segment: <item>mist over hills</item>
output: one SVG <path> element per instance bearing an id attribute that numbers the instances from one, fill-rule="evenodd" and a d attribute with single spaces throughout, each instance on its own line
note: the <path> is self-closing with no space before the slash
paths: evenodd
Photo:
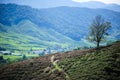
<path id="1" fill-rule="evenodd" d="M 1 23 L 0 27 L 1 39 L 4 40 L 0 43 L 1 47 L 5 47 L 9 45 L 10 47 L 12 44 L 12 47 L 18 47 L 17 44 L 20 47 L 25 47 L 25 45 L 30 44 L 26 47 L 30 48 L 31 46 L 34 47 L 38 48 L 40 47 L 44 48 L 53 46 L 58 45 L 66 47 L 69 46 L 78 46 L 78 45 L 82 46 L 87 43 L 86 42 L 84 39 L 84 38 L 88 33 L 89 27 L 93 19 L 96 15 L 102 15 L 106 20 L 111 22 L 112 28 L 110 31 L 111 35 L 112 36 L 108 38 L 111 40 L 113 40 L 120 39 L 120 31 L 119 33 L 120 28 L 119 24 L 120 18 L 119 19 L 120 13 L 120 12 L 116 12 L 111 10 L 103 9 L 95 9 L 75 7 L 67 7 L 65 6 L 52 8 L 42 9 L 36 9 L 26 6 L 22 6 L 14 4 L 0 4 L 0 23 Z M 18 37 L 20 38 L 15 38 L 16 40 L 16 42 L 14 42 L 14 38 L 10 36 Z M 6 41 L 7 38 L 10 41 Z M 24 36 L 24 37 L 21 36 L 25 35 Z M 79 44 L 82 43 L 81 45 Z"/>
<path id="2" fill-rule="evenodd" d="M 107 4 L 102 2 L 96 1 L 81 2 L 76 2 L 72 0 L 35 0 L 37 1 L 32 0 L 28 1 L 30 0 L 12 0 L 14 1 L 10 0 L 4 1 L 6 0 L 0 2 L 1 3 L 5 3 L 5 4 L 9 3 L 13 3 L 21 5 L 26 5 L 31 6 L 31 7 L 40 9 L 45 8 L 50 8 L 63 6 L 74 7 L 85 7 L 95 9 L 96 8 L 100 8 L 107 9 L 120 12 L 120 5 L 118 4 L 112 3 L 114 4 Z"/>
<path id="3" fill-rule="evenodd" d="M 77 3 L 76 7 L 85 7 L 94 9 L 99 8 L 111 10 L 120 12 L 120 5 L 116 4 L 106 4 L 102 2 L 96 1 L 88 1 L 90 2 L 85 2 Z"/>

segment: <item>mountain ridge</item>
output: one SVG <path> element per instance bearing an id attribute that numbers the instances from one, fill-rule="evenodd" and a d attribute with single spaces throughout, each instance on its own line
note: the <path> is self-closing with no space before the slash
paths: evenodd
<path id="1" fill-rule="evenodd" d="M 113 3 L 107 4 L 102 2 L 96 1 L 81 2 L 77 2 L 70 0 L 64 0 L 60 1 L 62 0 L 56 0 L 58 1 L 52 0 L 51 1 L 45 0 L 47 1 L 42 1 L 34 2 L 30 1 L 32 2 L 25 2 L 27 1 L 23 2 L 22 1 L 16 2 L 12 1 L 14 2 L 10 1 L 12 2 L 7 1 L 9 2 L 3 2 L 0 4 L 4 3 L 8 4 L 6 3 L 13 3 L 21 5 L 26 5 L 31 6 L 31 7 L 40 9 L 45 8 L 60 7 L 61 6 L 76 7 L 80 7 L 95 8 L 100 8 L 107 9 L 120 12 L 120 5 L 118 4 Z"/>
<path id="2" fill-rule="evenodd" d="M 73 43 L 77 43 L 77 42 L 71 39 L 70 38 L 63 35 L 59 33 L 52 29 L 40 28 L 38 26 L 31 22 L 27 20 L 25 20 L 21 22 L 17 25 L 13 25 L 12 27 L 10 26 L 6 26 L 9 28 L 5 29 L 6 28 L 4 25 L 1 25 L 1 27 L 5 27 L 5 28 L 2 29 L 6 31 L 7 32 L 1 31 L 0 32 L 1 32 L 0 36 L 1 38 L 0 47 L 1 47 L 5 48 L 9 50 L 13 48 L 13 49 L 26 51 L 27 49 L 27 51 L 30 50 L 30 47 L 33 47 L 34 50 L 38 50 L 43 48 L 44 49 L 49 47 L 54 48 L 59 45 L 60 46 L 63 48 L 67 47 L 73 44 Z M 13 47 L 11 47 L 5 44 L 8 44 L 12 46 Z"/>
<path id="3" fill-rule="evenodd" d="M 44 35 L 44 36 L 44 38 L 39 38 L 41 39 L 39 40 L 44 42 L 44 40 L 51 41 L 56 41 L 57 39 L 58 38 L 60 42 L 65 42 L 69 44 L 69 39 L 73 47 L 77 43 L 81 43 L 82 46 L 88 45 L 87 43 L 86 45 L 85 37 L 88 33 L 89 27 L 93 19 L 96 15 L 101 15 L 107 20 L 105 21 L 110 21 L 111 23 L 112 28 L 110 32 L 111 32 L 115 35 L 113 36 L 112 36 L 107 40 L 115 40 L 119 39 L 119 35 L 120 35 L 115 33 L 119 31 L 119 24 L 120 18 L 117 16 L 120 16 L 120 12 L 116 12 L 111 10 L 101 9 L 91 9 L 87 8 L 71 7 L 60 7 L 45 9 L 36 9 L 26 6 L 22 6 L 14 4 L 2 4 L 0 8 L 1 12 L 0 13 L 0 23 L 4 25 L 2 27 L 2 25 L 0 26 L 1 30 L 0 31 L 3 32 L 10 32 L 10 31 L 15 33 L 18 30 L 21 30 L 21 35 L 23 33 L 32 36 L 40 37 L 40 35 Z M 64 40 L 60 38 L 63 36 L 60 37 L 56 35 L 55 37 L 54 34 L 54 33 L 51 34 L 50 31 L 53 32 L 56 32 L 57 35 L 58 33 L 64 36 L 65 41 L 62 41 Z M 47 35 L 52 35 L 51 38 L 47 39 L 47 37 L 45 37 Z M 37 30 L 42 29 L 42 33 L 41 33 Z M 12 29 L 10 30 L 9 31 L 9 26 Z M 46 32 L 47 31 L 46 35 L 45 35 L 44 31 Z M 20 29 L 19 27 L 22 27 L 22 29 Z M 44 30 L 43 29 L 43 28 L 46 29 L 48 30 Z M 24 21 L 27 20 L 28 20 L 28 22 Z M 31 29 L 28 27 L 31 26 Z M 31 31 L 33 32 L 35 33 L 31 33 Z M 17 30 L 16 26 L 18 28 Z M 37 44 L 39 42 L 38 40 Z M 21 23 L 23 22 L 24 24 Z M 50 45 L 52 44 L 51 42 Z M 14 29 L 16 28 L 16 30 Z M 9 33 L 8 35 L 10 35 Z M 66 36 L 66 40 L 65 38 Z M 67 41 L 68 39 L 68 43 Z M 25 30 L 26 29 L 28 30 Z M 52 31 L 51 30 L 52 28 Z M 2 36 L 2 33 L 1 34 Z M 1 43 L 2 45 L 2 42 Z"/>

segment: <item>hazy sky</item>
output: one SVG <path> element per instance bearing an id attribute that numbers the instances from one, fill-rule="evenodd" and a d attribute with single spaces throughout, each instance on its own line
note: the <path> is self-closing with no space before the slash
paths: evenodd
<path id="1" fill-rule="evenodd" d="M 0 3 L 14 3 L 24 5 L 28 5 L 35 8 L 45 8 L 59 6 L 63 6 L 72 5 L 73 3 L 73 1 L 76 2 L 83 2 L 94 1 L 98 1 L 106 3 L 113 3 L 120 4 L 120 0 L 5 0 L 0 0 Z"/>
<path id="2" fill-rule="evenodd" d="M 34 2 L 38 2 L 49 1 L 54 1 L 52 0 L 0 0 L 0 4 L 2 2 L 19 2 L 17 3 L 22 2 L 24 3 L 25 2 L 32 2 L 30 1 Z M 120 4 L 120 0 L 72 0 L 71 1 L 82 2 L 94 1 L 98 1 L 106 3 L 113 3 Z M 64 1 L 62 0 L 53 0 L 56 1 Z M 71 0 L 65 0 L 65 1 L 69 1 Z"/>
<path id="3" fill-rule="evenodd" d="M 120 0 L 72 0 L 78 2 L 83 2 L 94 1 L 98 1 L 106 3 L 113 3 L 120 4 Z"/>

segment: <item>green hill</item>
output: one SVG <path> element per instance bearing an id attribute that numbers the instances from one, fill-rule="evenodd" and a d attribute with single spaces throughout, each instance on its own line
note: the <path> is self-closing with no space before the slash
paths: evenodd
<path id="1" fill-rule="evenodd" d="M 24 20 L 20 22 L 16 25 L 8 26 L 1 24 L 0 25 L 1 29 L 0 32 L 0 36 L 1 40 L 0 43 L 0 47 L 6 48 L 6 49 L 10 50 L 14 49 L 12 50 L 30 50 L 30 48 L 33 48 L 35 50 L 42 49 L 43 47 L 43 49 L 48 47 L 52 47 L 53 48 L 57 46 L 58 45 L 64 48 L 70 46 L 71 46 L 78 42 L 74 40 L 73 40 L 70 38 L 59 33 L 52 29 L 44 27 L 39 27 L 30 21 L 28 20 Z"/>
<path id="2" fill-rule="evenodd" d="M 119 19 L 120 13 L 120 12 L 116 12 L 111 10 L 103 9 L 94 9 L 75 7 L 68 7 L 62 6 L 64 7 L 59 7 L 43 9 L 35 9 L 28 6 L 25 6 L 13 4 L 0 4 L 0 46 L 1 48 L 12 49 L 25 50 L 29 50 L 32 46 L 32 48 L 37 49 L 51 47 L 60 46 L 66 48 L 68 48 L 68 46 L 73 48 L 82 46 L 93 46 L 93 43 L 92 45 L 88 43 L 89 42 L 85 40 L 85 38 L 88 34 L 90 25 L 92 21 L 96 15 L 102 15 L 105 19 L 107 21 L 111 22 L 111 26 L 112 26 L 111 30 L 109 30 L 110 37 L 108 37 L 106 42 L 107 44 L 107 41 L 115 41 L 120 39 L 120 31 L 119 33 L 120 28 L 119 24 L 120 18 Z"/>
<path id="3" fill-rule="evenodd" d="M 93 19 L 96 15 L 102 15 L 107 21 L 111 22 L 112 29 L 112 32 L 117 39 L 119 39 L 120 38 L 115 36 L 119 35 L 120 35 L 120 34 L 115 34 L 116 31 L 117 33 L 119 29 L 119 25 L 120 17 L 119 19 L 120 13 L 120 12 L 116 12 L 111 10 L 103 9 L 91 9 L 87 8 L 73 7 L 68 7 L 62 6 L 64 7 L 59 7 L 43 9 L 35 9 L 28 6 L 24 6 L 13 4 L 0 4 L 1 8 L 0 6 L 1 13 L 0 11 L 0 23 L 5 24 L 3 25 L 8 25 L 17 24 L 23 20 L 29 20 L 33 23 L 39 26 L 39 27 L 43 26 L 49 28 L 51 28 L 58 32 L 75 40 L 79 41 L 85 36 L 88 34 L 89 27 Z"/>
<path id="4" fill-rule="evenodd" d="M 99 51 L 99 53 L 93 52 L 89 53 L 89 52 L 86 54 L 78 57 L 67 59 L 62 60 L 59 62 L 59 66 L 63 67 L 63 70 L 69 75 L 71 80 L 120 80 L 120 73 L 119 75 L 120 71 L 120 42 L 116 44 L 109 47 L 104 48 Z"/>
<path id="5" fill-rule="evenodd" d="M 64 53 L 52 54 L 39 57 L 21 62 L 15 63 L 9 65 L 3 66 L 1 66 L 0 71 L 0 79 L 3 80 L 34 80 L 32 79 L 37 80 L 120 80 L 120 42 L 118 42 L 106 47 L 101 47 L 101 48 L 98 53 L 93 49 L 88 50 L 84 51 L 77 50 L 69 52 Z"/>

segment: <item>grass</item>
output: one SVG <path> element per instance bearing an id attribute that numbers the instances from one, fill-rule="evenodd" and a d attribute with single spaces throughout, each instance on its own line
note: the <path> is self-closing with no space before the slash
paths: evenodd
<path id="1" fill-rule="evenodd" d="M 120 67 L 119 61 L 120 63 L 120 56 L 119 51 L 120 53 L 120 47 L 116 46 L 117 47 L 106 49 L 108 48 L 100 50 L 100 52 L 98 53 L 94 52 L 90 53 L 88 53 L 85 55 L 74 58 L 73 58 L 62 60 L 59 62 L 59 67 L 60 65 L 62 69 L 62 66 L 66 66 L 63 69 L 70 77 L 71 80 L 120 80 L 120 76 L 119 74 L 120 70 L 119 65 Z"/>
<path id="2" fill-rule="evenodd" d="M 18 59 L 22 59 L 22 56 L 9 55 L 4 55 L 0 54 L 1 57 L 2 55 L 4 59 L 10 59 L 10 62 L 14 62 Z"/>
<path id="3" fill-rule="evenodd" d="M 49 47 L 53 47 L 53 49 L 57 45 L 61 46 L 63 48 L 67 48 L 69 46 L 73 46 L 71 45 L 78 46 L 78 42 L 66 36 L 59 33 L 52 29 L 42 28 L 44 27 L 39 27 L 33 23 L 28 20 L 24 20 L 20 22 L 19 23 L 19 24 L 14 25 L 10 26 L 2 25 L 1 23 L 1 25 L 7 32 L 2 31 L 1 33 L 0 31 L 0 47 L 4 48 L 8 50 L 18 50 L 27 51 L 31 49 L 31 47 L 35 50 L 45 49 Z M 25 26 L 30 26 L 28 27 Z"/>
<path id="4" fill-rule="evenodd" d="M 15 62 L 20 59 L 22 60 L 22 54 L 21 56 L 11 55 L 6 55 L 0 54 L 1 57 L 2 55 L 5 60 L 9 59 L 11 63 L 12 62 Z M 38 57 L 38 54 L 26 54 L 28 53 L 25 54 L 26 58 L 29 58 Z"/>
<path id="5" fill-rule="evenodd" d="M 37 54 L 24 54 L 28 57 L 37 57 L 39 55 Z"/>
<path id="6" fill-rule="evenodd" d="M 62 70 L 57 64 L 57 63 L 52 64 L 56 67 L 54 68 L 58 70 L 58 71 L 62 71 Z"/>

